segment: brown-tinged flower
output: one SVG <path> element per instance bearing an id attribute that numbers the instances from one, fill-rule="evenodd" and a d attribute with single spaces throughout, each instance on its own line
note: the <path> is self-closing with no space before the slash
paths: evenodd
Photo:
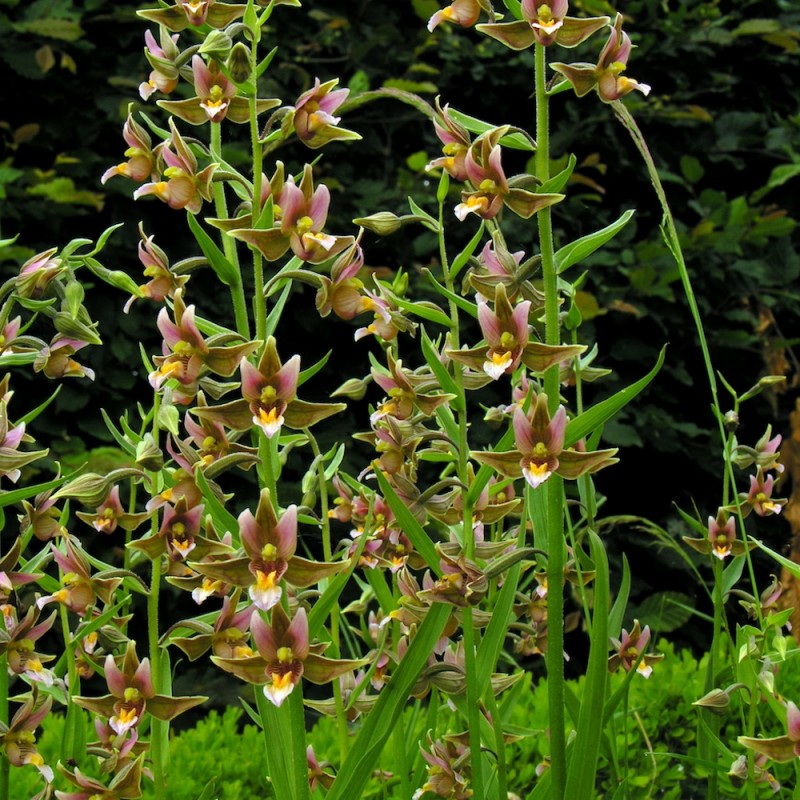
<path id="1" fill-rule="evenodd" d="M 299 187 L 290 175 L 274 202 L 275 227 L 267 229 L 240 228 L 231 230 L 230 234 L 255 248 L 269 261 L 277 261 L 290 249 L 302 261 L 317 264 L 339 254 L 355 241 L 353 236 L 334 236 L 323 232 L 330 202 L 330 192 L 325 185 L 314 187 L 312 167 L 306 164 Z"/>
<path id="2" fill-rule="evenodd" d="M 264 694 L 275 706 L 280 706 L 304 676 L 313 683 L 320 684 L 330 682 L 340 675 L 363 666 L 364 660 L 329 659 L 319 654 L 320 646 L 310 644 L 308 621 L 305 609 L 301 607 L 291 621 L 279 603 L 272 609 L 271 625 L 265 622 L 258 611 L 253 612 L 250 628 L 258 653 L 251 657 L 239 659 L 212 657 L 212 661 L 223 669 L 248 682 L 264 686 Z"/>
<path id="3" fill-rule="evenodd" d="M 40 609 L 52 602 L 59 603 L 80 616 L 85 616 L 90 607 L 94 606 L 98 598 L 107 605 L 111 605 L 114 592 L 123 579 L 117 576 L 105 577 L 103 571 L 91 576 L 89 560 L 76 542 L 68 538 L 64 544 L 66 552 L 62 553 L 53 542 L 50 546 L 53 557 L 61 571 L 61 588 L 51 595 L 40 597 L 35 604 Z"/>
<path id="4" fill-rule="evenodd" d="M 58 768 L 61 774 L 65 777 L 81 791 L 75 792 L 56 791 L 56 797 L 60 800 L 137 800 L 142 796 L 141 783 L 143 772 L 144 752 L 135 759 L 124 764 L 107 786 L 95 779 L 82 774 L 77 766 L 72 772 L 59 762 Z"/>
<path id="5" fill-rule="evenodd" d="M 738 737 L 737 741 L 744 746 L 759 753 L 766 755 L 769 759 L 780 762 L 790 761 L 800 756 L 800 711 L 793 701 L 787 701 L 786 706 L 786 727 L 787 733 L 783 736 L 765 739 L 760 739 L 743 736 Z"/>
<path id="6" fill-rule="evenodd" d="M 721 561 L 730 556 L 738 556 L 756 547 L 755 542 L 748 542 L 747 548 L 741 540 L 736 539 L 736 518 L 729 515 L 725 508 L 719 508 L 716 517 L 708 516 L 708 534 L 706 538 L 702 539 L 683 537 L 684 542 L 697 551 L 706 554 L 710 553 Z"/>
<path id="7" fill-rule="evenodd" d="M 54 656 L 36 653 L 36 641 L 51 629 L 57 615 L 55 611 L 45 620 L 39 623 L 40 611 L 36 606 L 30 606 L 22 619 L 18 620 L 16 607 L 9 605 L 1 605 L 0 610 L 0 655 L 6 655 L 8 671 L 16 675 L 24 675 L 30 680 L 49 686 L 54 683 L 55 677 L 51 670 L 44 667 L 44 663 L 54 660 Z"/>
<path id="8" fill-rule="evenodd" d="M 18 767 L 34 764 L 48 784 L 52 783 L 54 776 L 52 768 L 46 765 L 43 758 L 36 748 L 35 730 L 50 712 L 53 698 L 48 696 L 40 702 L 36 688 L 34 686 L 30 696 L 14 715 L 9 725 L 0 720 L 0 746 L 12 765 Z"/>
<path id="9" fill-rule="evenodd" d="M 242 389 L 243 399 L 215 406 L 199 407 L 192 409 L 192 413 L 200 417 L 216 421 L 234 430 L 248 430 L 255 424 L 270 438 L 280 431 L 284 424 L 293 429 L 309 427 L 345 408 L 345 404 L 327 404 L 305 402 L 296 397 L 300 368 L 300 355 L 293 355 L 286 364 L 282 364 L 278 355 L 274 337 L 269 337 L 257 367 L 243 359 L 241 363 Z"/>
<path id="10" fill-rule="evenodd" d="M 319 148 L 331 141 L 356 140 L 362 138 L 358 133 L 338 127 L 341 118 L 334 116 L 334 112 L 344 103 L 349 94 L 350 89 L 334 89 L 338 84 L 338 78 L 322 83 L 316 77 L 314 86 L 299 97 L 294 106 L 293 121 L 295 131 L 299 139 L 307 146 L 313 149 Z"/>
<path id="11" fill-rule="evenodd" d="M 612 638 L 611 641 L 616 651 L 609 659 L 608 665 L 609 671 L 614 672 L 621 666 L 628 672 L 638 663 L 636 669 L 644 678 L 649 678 L 652 673 L 652 664 L 664 658 L 663 654 L 650 654 L 640 655 L 646 651 L 651 633 L 648 625 L 641 629 L 639 621 L 635 620 L 634 625 L 630 633 L 625 629 L 622 630 L 622 640 Z"/>
<path id="12" fill-rule="evenodd" d="M 488 0 L 455 0 L 450 5 L 434 13 L 428 21 L 427 28 L 431 33 L 441 22 L 450 22 L 465 28 L 474 26 L 479 18 L 482 10 L 491 17 L 493 16 L 491 6 Z"/>
<path id="13" fill-rule="evenodd" d="M 438 168 L 444 169 L 452 178 L 461 182 L 467 181 L 466 158 L 472 143 L 471 137 L 466 128 L 454 119 L 449 110 L 449 103 L 441 108 L 438 96 L 435 101 L 437 112 L 433 119 L 435 131 L 437 136 L 443 144 L 443 156 L 432 161 L 426 166 L 426 170 Z"/>
<path id="14" fill-rule="evenodd" d="M 281 581 L 285 579 L 290 585 L 306 588 L 345 569 L 348 562 L 314 562 L 296 555 L 297 539 L 297 507 L 291 504 L 279 517 L 272 503 L 269 490 L 264 488 L 261 493 L 255 516 L 246 508 L 238 517 L 242 546 L 246 554 L 242 557 L 190 563 L 191 568 L 209 578 L 248 589 L 250 599 L 256 607 L 266 611 L 276 605 L 282 597 Z"/>
<path id="15" fill-rule="evenodd" d="M 585 63 L 566 64 L 555 62 L 549 65 L 556 71 L 562 74 L 569 82 L 578 96 L 583 96 L 595 88 L 603 102 L 613 102 L 635 90 L 647 95 L 651 90 L 650 86 L 623 76 L 633 46 L 628 35 L 622 31 L 623 16 L 617 13 L 611 33 L 601 53 L 596 65 Z"/>
<path id="16" fill-rule="evenodd" d="M 115 485 L 111 489 L 107 497 L 97 508 L 93 514 L 76 510 L 76 515 L 82 520 L 93 527 L 99 532 L 111 534 L 120 526 L 127 531 L 133 531 L 149 518 L 150 514 L 146 512 L 138 513 L 126 513 L 119 499 L 119 487 Z"/>
<path id="17" fill-rule="evenodd" d="M 238 95 L 238 90 L 235 84 L 221 71 L 217 62 L 213 60 L 207 65 L 201 56 L 195 55 L 192 59 L 192 71 L 196 97 L 177 101 L 160 100 L 158 105 L 192 125 L 201 125 L 208 122 L 219 123 L 224 119 L 240 124 L 247 124 L 250 119 L 250 107 L 247 99 Z M 279 99 L 260 99 L 256 99 L 256 109 L 259 114 L 281 104 Z"/>
<path id="18" fill-rule="evenodd" d="M 110 168 L 103 173 L 100 180 L 103 184 L 112 177 L 120 175 L 140 183 L 148 180 L 156 180 L 157 176 L 156 163 L 156 156 L 153 150 L 151 137 L 147 131 L 134 120 L 133 116 L 129 113 L 123 129 L 123 137 L 128 146 L 125 155 L 128 160 Z"/>
<path id="19" fill-rule="evenodd" d="M 163 307 L 158 316 L 157 325 L 163 337 L 163 356 L 154 357 L 153 361 L 158 368 L 148 376 L 150 383 L 158 392 L 168 379 L 175 379 L 181 388 L 172 396 L 177 402 L 188 404 L 197 394 L 199 378 L 207 371 L 225 377 L 232 377 L 241 361 L 258 347 L 258 341 L 238 342 L 229 346 L 225 346 L 232 337 L 223 333 L 205 341 L 195 321 L 195 305 L 186 306 L 183 301 L 182 290 L 175 292 L 174 307 L 175 322 L 170 319 L 168 310 Z"/>
<path id="20" fill-rule="evenodd" d="M 500 139 L 510 131 L 507 125 L 484 132 L 473 142 L 466 155 L 464 164 L 468 179 L 473 188 L 462 190 L 462 202 L 454 208 L 456 216 L 463 221 L 470 213 L 486 220 L 494 219 L 504 204 L 517 215 L 527 219 L 542 209 L 561 201 L 565 195 L 553 193 L 536 193 L 520 187 L 516 178 L 511 181 L 507 179 L 501 163 L 502 155 Z"/>
<path id="21" fill-rule="evenodd" d="M 765 477 L 763 469 L 759 466 L 755 476 L 750 475 L 750 488 L 747 494 L 740 494 L 739 498 L 741 502 L 743 511 L 746 515 L 751 511 L 762 517 L 780 514 L 783 508 L 789 501 L 772 497 L 775 481 L 772 474 Z"/>
<path id="22" fill-rule="evenodd" d="M 180 0 L 173 6 L 154 9 L 142 9 L 137 11 L 138 16 L 156 23 L 173 32 L 179 32 L 189 27 L 196 27 L 206 24 L 215 29 L 221 29 L 226 27 L 244 14 L 247 6 L 240 4 L 230 4 L 213 0 Z"/>
<path id="23" fill-rule="evenodd" d="M 488 465 L 503 475 L 514 478 L 523 476 L 534 489 L 545 482 L 554 472 L 567 479 L 575 479 L 584 474 L 591 473 L 615 463 L 616 448 L 589 452 L 564 447 L 567 424 L 566 409 L 561 405 L 551 420 L 548 408 L 548 398 L 543 392 L 532 398 L 530 411 L 526 415 L 518 405 L 514 410 L 513 425 L 517 449 L 504 452 L 473 452 L 472 456 L 480 463 Z"/>
<path id="24" fill-rule="evenodd" d="M 212 200 L 211 181 L 218 164 L 212 163 L 199 171 L 196 157 L 175 126 L 174 119 L 170 116 L 169 123 L 172 137 L 158 146 L 158 168 L 163 179 L 144 184 L 132 194 L 135 199 L 153 194 L 173 209 L 185 209 L 194 214 L 199 213 L 203 202 Z"/>
<path id="25" fill-rule="evenodd" d="M 94 370 L 79 363 L 73 358 L 76 352 L 87 346 L 88 342 L 58 334 L 56 334 L 50 343 L 39 351 L 34 362 L 34 371 L 43 372 L 45 376 L 51 379 L 56 379 L 72 377 L 86 377 L 93 381 L 95 377 Z"/>
<path id="26" fill-rule="evenodd" d="M 206 701 L 207 697 L 197 696 L 173 697 L 156 693 L 153 685 L 149 659 L 145 658 L 140 662 L 137 656 L 134 641 L 129 641 L 120 666 L 111 654 L 107 655 L 104 665 L 104 673 L 110 694 L 96 698 L 78 696 L 71 698 L 76 704 L 108 721 L 109 727 L 119 735 L 139 725 L 145 713 L 149 713 L 157 719 L 167 721 Z"/>
<path id="27" fill-rule="evenodd" d="M 568 0 L 521 0 L 522 20 L 506 23 L 491 23 L 479 25 L 477 29 L 515 50 L 526 49 L 537 43 L 543 46 L 549 46 L 555 43 L 568 48 L 577 46 L 610 22 L 608 17 L 577 18 L 567 16 L 568 8 Z"/>
<path id="28" fill-rule="evenodd" d="M 141 239 L 138 245 L 138 257 L 144 268 L 143 272 L 145 277 L 150 279 L 139 288 L 143 296 L 160 303 L 167 298 L 173 299 L 178 290 L 182 288 L 189 279 L 189 275 L 178 275 L 171 270 L 169 261 L 164 251 L 153 242 L 154 237 L 145 235 L 142 223 L 139 224 L 139 231 Z M 134 295 L 129 299 L 124 308 L 126 314 L 138 296 Z"/>
<path id="29" fill-rule="evenodd" d="M 166 28 L 159 26 L 160 43 L 157 43 L 150 30 L 145 31 L 145 56 L 153 68 L 146 82 L 141 83 L 139 87 L 139 93 L 143 100 L 148 100 L 156 90 L 168 94 L 176 88 L 180 75 L 177 60 L 180 54 L 177 44 L 179 36 L 175 34 L 171 35 Z"/>
<path id="30" fill-rule="evenodd" d="M 31 257 L 23 264 L 17 277 L 15 288 L 17 294 L 24 298 L 39 299 L 44 296 L 51 282 L 64 273 L 67 268 L 60 257 L 55 256 L 58 248 L 52 248 Z"/>

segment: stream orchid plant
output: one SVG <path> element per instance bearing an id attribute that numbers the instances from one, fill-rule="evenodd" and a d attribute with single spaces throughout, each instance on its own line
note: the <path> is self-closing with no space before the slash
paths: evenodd
<path id="1" fill-rule="evenodd" d="M 624 97 L 645 97 L 651 88 L 625 74 L 633 47 L 622 18 L 570 16 L 566 0 L 456 1 L 432 15 L 428 27 L 457 25 L 534 55 L 530 130 L 482 121 L 450 106 L 393 91 L 380 102 L 406 101 L 421 111 L 443 148 L 427 169 L 438 185 L 436 206 L 424 208 L 412 199 L 404 217 L 377 208 L 336 234 L 327 228 L 333 196 L 315 167 L 361 137 L 340 123 L 358 101 L 335 77 L 321 76 L 292 103 L 258 94 L 278 49 L 270 49 L 282 14 L 304 12 L 297 0 L 207 1 L 142 9 L 148 75 L 124 125 L 125 158 L 101 179 L 130 182 L 133 199 L 187 223 L 197 250 L 179 255 L 140 226 L 143 285 L 98 260 L 113 227 L 95 244 L 82 238 L 31 257 L 1 289 L 3 331 L 0 340 L 0 505 L 6 520 L 0 552 L 0 800 L 13 798 L 14 771 L 33 767 L 42 775 L 38 799 L 170 797 L 170 722 L 183 712 L 201 713 L 206 696 L 174 694 L 172 684 L 186 660 L 202 660 L 239 687 L 249 715 L 264 731 L 264 773 L 276 800 L 354 800 L 380 784 L 384 798 L 593 798 L 598 768 L 614 770 L 622 797 L 633 795 L 615 726 L 627 710 L 629 682 L 657 678 L 659 658 L 647 620 L 626 621 L 630 571 L 611 577 L 598 517 L 603 502 L 594 475 L 612 489 L 614 465 L 625 454 L 602 445 L 603 425 L 657 378 L 665 353 L 635 384 L 591 404 L 587 384 L 603 378 L 602 354 L 582 338 L 577 265 L 621 231 L 633 214 L 566 244 L 555 242 L 551 213 L 568 191 L 575 160 L 551 175 L 552 98 L 604 104 L 630 133 L 662 203 L 664 236 L 677 261 L 705 360 L 726 474 L 721 499 L 707 516 L 682 511 L 687 545 L 706 560 L 696 571 L 713 601 L 706 695 L 697 701 L 698 761 L 706 768 L 708 799 L 737 781 L 749 799 L 773 779 L 770 761 L 798 761 L 800 711 L 774 690 L 773 671 L 793 650 L 775 586 L 758 588 L 750 552 L 762 545 L 747 534 L 746 517 L 778 515 L 784 501 L 774 497 L 780 439 L 768 432 L 750 448 L 734 436 L 742 405 L 768 385 L 768 378 L 742 395 L 715 373 L 658 172 Z M 13 391 L 14 370 L 30 368 L 54 381 L 96 377 L 80 360 L 83 348 L 101 345 L 101 334 L 83 304 L 88 281 L 107 282 L 120 308 L 153 303 L 161 352 L 141 351 L 153 402 L 137 416 L 106 410 L 103 419 L 128 463 L 103 475 L 82 469 L 33 484 L 28 478 L 48 452 L 33 445 L 38 415 L 46 413 L 56 392 L 21 416 Z M 371 353 L 368 375 L 347 375 L 348 351 L 308 364 L 299 320 L 283 313 L 292 294 L 330 324 L 354 327 L 352 348 Z M 402 229 L 435 236 L 429 267 L 389 279 L 369 267 L 368 241 Z M 507 723 L 525 672 L 541 660 L 546 664 L 548 712 L 524 730 Z M 549 743 L 535 786 L 510 783 L 515 741 L 544 729 Z M 580 697 L 564 679 L 565 630 L 581 627 L 589 642 Z M 61 757 L 45 764 L 35 735 L 57 712 L 67 717 Z M 314 754 L 306 730 L 320 712 L 335 718 L 338 750 Z M 324 403 L 300 399 L 330 365 L 348 378 Z M 245 171 L 226 162 L 224 146 L 244 133 L 252 160 Z M 336 424 L 348 403 L 368 396 L 370 406 L 355 432 Z M 305 144 L 312 160 L 296 169 L 272 155 L 291 142 Z M 216 297 L 194 290 L 193 270 L 206 268 L 220 285 Z M 508 176 L 509 150 L 531 154 L 535 171 Z M 720 738 L 720 713 L 735 713 L 741 724 L 738 742 Z M 567 63 L 571 49 L 599 41 L 596 63 Z M 734 628 L 725 606 L 738 595 L 753 618 Z M 765 737 L 763 699 L 787 733 Z M 179 617 L 166 592 L 181 591 L 195 614 Z M 94 552 L 106 536 L 118 543 L 107 560 Z M 83 742 L 84 715 L 93 717 L 97 741 Z M 507 234 L 509 216 L 526 235 L 516 242 Z M 730 411 L 718 399 L 719 382 L 732 397 Z M 411 706 L 423 724 L 405 728 Z M 748 488 L 733 469 L 750 470 Z"/>

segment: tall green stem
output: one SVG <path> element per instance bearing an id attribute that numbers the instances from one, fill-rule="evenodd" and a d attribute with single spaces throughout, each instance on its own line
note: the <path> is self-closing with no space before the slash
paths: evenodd
<path id="1" fill-rule="evenodd" d="M 554 475 L 540 488 L 534 491 L 534 503 L 546 503 L 548 572 L 548 647 L 546 657 L 548 680 L 549 715 L 553 798 L 563 800 L 566 781 L 566 740 L 564 710 L 563 612 L 564 536 L 563 512 L 564 496 L 562 479 Z M 561 343 L 557 279 L 555 264 L 551 213 L 548 207 L 537 213 L 543 284 L 545 296 L 545 342 L 556 346 Z M 549 112 L 545 70 L 546 64 L 545 48 L 537 43 L 535 49 L 536 149 L 535 161 L 537 177 L 544 182 L 549 178 Z M 549 413 L 554 414 L 560 401 L 558 366 L 549 369 L 544 375 L 544 388 L 549 400 Z"/>
<path id="2" fill-rule="evenodd" d="M 0 656 L 0 720 L 7 726 L 10 720 L 9 715 L 8 690 L 9 686 L 7 656 L 5 653 Z M 0 800 L 8 800 L 9 796 L 10 778 L 10 762 L 4 753 L 0 753 Z"/>
<path id="3" fill-rule="evenodd" d="M 253 166 L 253 187 L 252 216 L 254 223 L 259 218 L 262 208 L 261 202 L 262 186 L 263 150 L 259 138 L 257 102 L 257 91 L 249 98 L 250 114 L 250 131 Z M 266 299 L 263 292 L 264 288 L 264 282 L 263 263 L 261 253 L 254 249 L 253 256 L 254 291 L 253 300 L 253 314 L 255 322 L 255 338 L 263 342 L 266 338 Z M 251 46 L 251 81 L 255 87 L 257 82 L 258 44 L 261 36 L 255 36 Z"/>
<path id="4" fill-rule="evenodd" d="M 244 338 L 248 339 L 250 335 L 249 322 L 235 241 L 223 232 L 222 237 L 223 251 L 227 260 L 237 268 L 237 280 L 229 287 L 235 316 L 237 332 Z M 224 186 L 221 182 L 215 182 L 213 188 L 215 210 L 218 217 L 224 219 L 228 217 L 227 205 L 225 197 Z M 221 125 L 217 123 L 211 123 L 211 137 L 210 148 L 212 157 L 221 160 Z"/>

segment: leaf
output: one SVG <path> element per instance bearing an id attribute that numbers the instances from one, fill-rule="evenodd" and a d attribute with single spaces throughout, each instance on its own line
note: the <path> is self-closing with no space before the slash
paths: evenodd
<path id="1" fill-rule="evenodd" d="M 604 228 L 580 238 L 566 245 L 558 250 L 555 255 L 556 273 L 560 274 L 569 267 L 581 261 L 611 239 L 624 227 L 634 214 L 632 209 L 623 213 L 619 219 Z"/>
<path id="2" fill-rule="evenodd" d="M 450 116 L 472 133 L 481 134 L 487 131 L 495 129 L 497 126 L 491 124 L 465 114 L 454 109 L 450 108 L 448 112 Z M 520 133 L 510 133 L 500 139 L 500 144 L 509 148 L 531 152 L 536 150 L 529 139 Z"/>
<path id="3" fill-rule="evenodd" d="M 212 268 L 222 282 L 229 286 L 239 285 L 240 277 L 238 270 L 226 257 L 209 235 L 205 232 L 193 214 L 187 211 L 187 222 L 197 242 Z"/>
<path id="4" fill-rule="evenodd" d="M 411 512 L 399 498 L 388 480 L 380 470 L 376 469 L 375 474 L 382 493 L 389 505 L 402 531 L 407 535 L 417 551 L 436 575 L 441 574 L 440 560 L 433 542 L 428 534 L 414 517 Z"/>
<path id="5" fill-rule="evenodd" d="M 554 176 L 543 183 L 537 189 L 537 193 L 560 193 L 569 180 L 576 165 L 577 160 L 574 154 L 570 154 L 568 161 L 567 166 Z"/>
<path id="6" fill-rule="evenodd" d="M 627 405 L 652 381 L 663 365 L 666 351 L 666 344 L 660 352 L 658 359 L 654 367 L 643 378 L 609 398 L 597 404 L 590 409 L 572 419 L 568 424 L 565 441 L 565 447 L 569 447 L 603 424 Z"/>
<path id="7" fill-rule="evenodd" d="M 422 94 L 426 93 L 435 94 L 439 91 L 438 87 L 433 83 L 428 81 L 419 82 L 405 79 L 389 79 L 383 82 L 383 88 L 393 89 L 410 93 Z"/>
<path id="8" fill-rule="evenodd" d="M 596 574 L 594 584 L 594 611 L 592 618 L 590 650 L 583 695 L 581 703 L 576 734 L 567 771 L 565 797 L 589 797 L 593 794 L 603 723 L 603 708 L 608 677 L 607 659 L 609 646 L 608 641 L 609 569 L 605 549 L 598 535 L 591 528 L 587 531 Z"/>
<path id="9" fill-rule="evenodd" d="M 47 16 L 27 21 L 16 23 L 13 26 L 16 31 L 71 42 L 77 41 L 85 34 L 78 23 L 70 20 Z"/>
<path id="10" fill-rule="evenodd" d="M 609 636 L 619 638 L 630 592 L 631 580 L 631 575 L 628 560 L 623 553 L 622 569 L 623 569 L 620 587 L 613 605 L 609 614 L 608 627 Z"/>
<path id="11" fill-rule="evenodd" d="M 485 227 L 485 222 L 482 220 L 480 225 L 475 234 L 462 251 L 456 257 L 453 261 L 450 268 L 450 277 L 453 282 L 461 270 L 467 263 L 480 243 Z"/>
<path id="12" fill-rule="evenodd" d="M 339 772 L 327 795 L 325 800 L 350 800 L 364 796 L 363 791 L 376 766 L 380 755 L 386 743 L 393 733 L 411 691 L 421 671 L 424 667 L 451 614 L 452 608 L 445 604 L 435 603 L 427 613 L 402 660 L 394 672 L 387 686 L 383 688 L 373 709 L 368 715 Z"/>

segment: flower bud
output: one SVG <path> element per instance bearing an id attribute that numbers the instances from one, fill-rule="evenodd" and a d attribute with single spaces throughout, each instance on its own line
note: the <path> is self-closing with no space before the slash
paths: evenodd
<path id="1" fill-rule="evenodd" d="M 250 52 L 246 45 L 241 42 L 237 42 L 233 47 L 228 58 L 227 66 L 231 79 L 237 83 L 241 83 L 245 81 L 249 78 L 251 70 L 250 61 Z"/>
<path id="2" fill-rule="evenodd" d="M 364 398 L 368 385 L 371 380 L 370 378 L 362 379 L 353 378 L 348 380 L 331 393 L 331 397 L 342 396 L 358 401 Z"/>
<path id="3" fill-rule="evenodd" d="M 380 212 L 366 217 L 354 219 L 353 223 L 373 232 L 381 236 L 385 236 L 394 233 L 402 227 L 403 222 L 400 217 L 390 212 Z"/>
<path id="4" fill-rule="evenodd" d="M 231 51 L 232 43 L 231 37 L 223 31 L 214 29 L 210 32 L 200 47 L 199 53 L 207 55 L 219 61 L 227 59 Z"/>
<path id="5" fill-rule="evenodd" d="M 705 708 L 717 715 L 724 715 L 730 703 L 730 699 L 728 693 L 723 690 L 715 688 L 698 700 L 693 702 L 692 705 Z"/>
<path id="6" fill-rule="evenodd" d="M 732 433 L 738 429 L 739 423 L 739 416 L 735 411 L 731 410 L 725 413 L 723 420 L 724 427 L 727 432 Z"/>
<path id="7" fill-rule="evenodd" d="M 142 441 L 137 445 L 135 462 L 137 466 L 144 470 L 157 471 L 161 469 L 164 464 L 164 457 L 162 452 L 156 444 L 151 433 L 146 433 Z"/>
<path id="8" fill-rule="evenodd" d="M 75 318 L 69 312 L 57 312 L 55 316 L 54 326 L 57 331 L 70 339 L 77 340 L 88 344 L 101 345 L 102 341 L 95 331 L 95 324 L 88 325 Z"/>
<path id="9" fill-rule="evenodd" d="M 140 478 L 144 476 L 141 470 L 132 468 L 120 468 L 103 475 L 95 473 L 86 473 L 71 481 L 56 492 L 53 496 L 53 500 L 64 498 L 75 499 L 83 505 L 89 507 L 99 506 L 105 499 L 110 489 L 115 483 L 130 477 Z"/>

